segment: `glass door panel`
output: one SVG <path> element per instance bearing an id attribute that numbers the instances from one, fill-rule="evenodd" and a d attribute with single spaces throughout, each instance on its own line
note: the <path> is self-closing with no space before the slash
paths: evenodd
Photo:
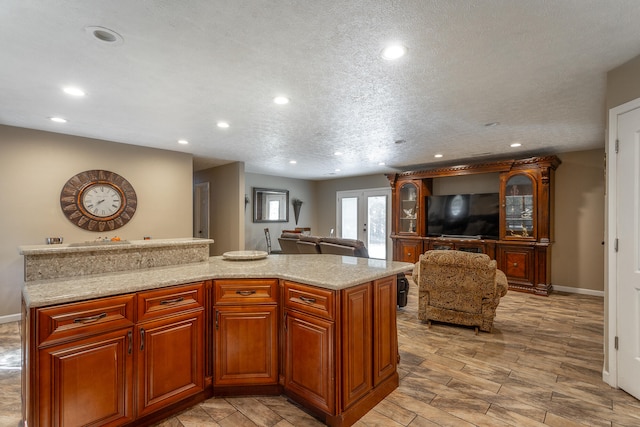
<path id="1" fill-rule="evenodd" d="M 341 230 L 340 237 L 358 240 L 358 197 L 346 197 L 341 199 L 341 213 L 342 211 L 340 229 Z"/>
<path id="2" fill-rule="evenodd" d="M 533 203 L 533 180 L 527 176 L 520 173 L 509 178 L 506 184 L 505 193 L 505 215 L 506 225 L 505 229 L 507 237 L 522 237 L 529 238 L 535 235 L 535 207 Z"/>
<path id="3" fill-rule="evenodd" d="M 388 198 L 385 196 L 367 196 L 367 216 L 366 237 L 368 244 L 368 250 L 370 258 L 385 259 L 387 250 L 387 224 Z"/>

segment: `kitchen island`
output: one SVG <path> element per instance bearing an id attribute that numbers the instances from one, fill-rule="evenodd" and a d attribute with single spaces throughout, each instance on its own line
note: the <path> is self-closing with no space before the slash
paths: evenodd
<path id="1" fill-rule="evenodd" d="M 411 269 L 413 264 L 333 255 L 270 255 L 263 259 L 239 261 L 213 257 L 201 262 L 72 277 L 27 281 L 23 291 L 23 415 L 30 426 L 69 425 L 143 425 L 152 423 L 214 395 L 286 394 L 330 426 L 350 426 L 397 387 L 396 275 Z"/>

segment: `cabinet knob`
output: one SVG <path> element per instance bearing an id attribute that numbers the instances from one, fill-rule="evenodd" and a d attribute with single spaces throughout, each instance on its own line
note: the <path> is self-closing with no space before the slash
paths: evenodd
<path id="1" fill-rule="evenodd" d="M 413 255 L 411 253 L 407 253 L 407 256 L 411 257 Z"/>
<path id="2" fill-rule="evenodd" d="M 517 267 L 518 265 L 517 261 L 516 263 L 515 261 L 513 264 L 514 267 Z"/>

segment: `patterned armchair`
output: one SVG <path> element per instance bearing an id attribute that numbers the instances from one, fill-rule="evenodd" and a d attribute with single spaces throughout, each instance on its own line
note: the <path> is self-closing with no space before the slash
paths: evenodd
<path id="1" fill-rule="evenodd" d="M 432 320 L 461 325 L 474 326 L 477 335 L 478 329 L 491 333 L 493 323 L 500 298 L 507 294 L 507 280 L 505 274 L 496 268 L 496 261 L 483 254 L 449 250 L 433 250 L 421 255 L 414 268 L 413 277 L 419 287 L 419 298 L 418 317 L 430 325 Z"/>

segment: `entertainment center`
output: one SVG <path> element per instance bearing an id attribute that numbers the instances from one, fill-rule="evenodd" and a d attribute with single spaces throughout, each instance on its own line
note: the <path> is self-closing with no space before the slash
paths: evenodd
<path id="1" fill-rule="evenodd" d="M 555 155 L 512 160 L 501 160 L 390 174 L 386 175 L 392 188 L 392 233 L 394 260 L 415 263 L 424 251 L 436 249 L 449 249 L 485 253 L 497 261 L 498 266 L 506 275 L 509 282 L 509 289 L 547 296 L 552 291 L 551 276 L 551 247 L 553 240 L 553 188 L 555 171 L 561 162 Z M 434 180 L 447 177 L 458 177 L 478 174 L 495 174 L 498 178 L 499 192 L 457 192 L 453 194 L 433 194 Z"/>

